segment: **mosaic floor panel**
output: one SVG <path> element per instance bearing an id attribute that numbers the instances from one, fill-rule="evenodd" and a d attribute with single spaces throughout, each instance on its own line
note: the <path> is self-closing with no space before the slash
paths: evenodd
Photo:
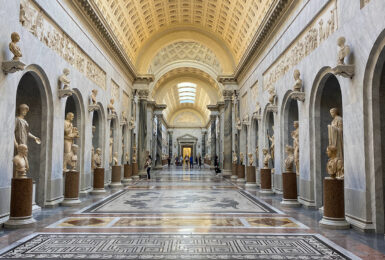
<path id="1" fill-rule="evenodd" d="M 191 189 L 187 190 L 125 190 L 110 197 L 84 210 L 82 213 L 146 213 L 150 212 L 155 213 L 176 213 L 180 212 L 209 213 L 278 213 L 278 211 L 264 203 L 242 190 L 200 190 Z"/>
<path id="2" fill-rule="evenodd" d="M 83 259 L 199 259 L 320 259 L 357 259 L 353 255 L 318 235 L 300 234 L 291 235 L 283 234 L 266 234 L 244 235 L 220 234 L 193 234 L 189 235 L 177 234 L 61 234 L 51 234 L 43 233 L 32 235 L 2 251 L 0 258 L 17 259 L 55 259 L 60 258 Z"/>

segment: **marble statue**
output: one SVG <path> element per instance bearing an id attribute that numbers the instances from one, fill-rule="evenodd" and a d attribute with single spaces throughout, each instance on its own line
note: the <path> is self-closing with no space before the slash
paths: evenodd
<path id="1" fill-rule="evenodd" d="M 248 154 L 249 162 L 249 166 L 252 166 L 254 161 L 253 158 L 253 154 L 251 153 Z"/>
<path id="2" fill-rule="evenodd" d="M 238 159 L 236 154 L 237 153 L 233 152 L 233 163 L 236 164 Z"/>
<path id="3" fill-rule="evenodd" d="M 261 151 L 263 151 L 264 159 L 264 167 L 265 169 L 269 169 L 269 163 L 271 159 L 271 157 L 269 153 L 268 154 L 268 149 L 265 148 Z"/>
<path id="4" fill-rule="evenodd" d="M 116 115 L 116 112 L 114 106 L 114 98 L 111 98 L 110 101 L 109 105 L 108 103 L 107 109 L 109 113 L 109 115 L 114 116 L 112 115 Z"/>
<path id="5" fill-rule="evenodd" d="M 295 81 L 295 83 L 293 87 L 293 91 L 297 92 L 301 92 L 303 83 L 302 79 L 300 77 L 300 72 L 297 68 L 294 72 L 294 76 L 293 74 Z"/>
<path id="6" fill-rule="evenodd" d="M 276 96 L 276 92 L 274 86 L 272 85 L 270 85 L 269 89 L 268 87 L 269 97 L 269 102 L 271 105 L 275 105 Z"/>
<path id="7" fill-rule="evenodd" d="M 25 117 L 29 111 L 29 107 L 25 104 L 21 104 L 18 108 L 18 115 L 16 116 L 15 123 L 15 128 L 14 132 L 15 138 L 14 137 L 15 151 L 16 151 L 18 146 L 22 144 L 28 146 L 28 138 L 34 139 L 34 140 L 37 144 L 41 144 L 41 140 L 37 137 L 34 136 L 29 130 L 29 125 L 27 121 L 26 122 Z"/>
<path id="8" fill-rule="evenodd" d="M 328 162 L 327 163 L 327 171 L 331 178 L 336 178 L 343 179 L 344 177 L 344 171 L 343 160 L 338 157 L 337 156 L 338 149 L 334 146 L 328 146 L 326 152 L 329 158 Z"/>
<path id="9" fill-rule="evenodd" d="M 116 151 L 113 156 L 113 165 L 116 165 L 114 166 L 118 165 L 118 154 Z"/>
<path id="10" fill-rule="evenodd" d="M 27 155 L 28 157 L 28 149 L 27 145 L 23 144 L 20 144 L 17 148 L 17 153 L 15 157 L 13 158 L 14 174 L 13 178 L 27 178 L 27 176 L 26 174 L 29 169 L 29 165 Z"/>
<path id="11" fill-rule="evenodd" d="M 93 157 L 94 159 L 95 154 L 95 150 L 94 147 L 92 147 L 91 152 L 91 168 L 93 171 L 96 167 L 95 163 Z"/>
<path id="12" fill-rule="evenodd" d="M 330 125 L 328 125 L 328 130 L 329 146 L 334 146 L 337 150 L 337 157 L 343 160 L 343 120 L 341 116 L 339 114 L 339 110 L 336 108 L 332 108 L 330 111 L 331 116 L 333 119 Z"/>
<path id="13" fill-rule="evenodd" d="M 100 168 L 101 166 L 102 161 L 101 160 L 102 150 L 99 148 L 97 148 L 94 154 L 93 159 L 94 164 L 95 168 L 93 169 L 97 168 Z"/>
<path id="14" fill-rule="evenodd" d="M 270 145 L 270 149 L 271 159 L 274 160 L 275 156 L 274 158 L 275 152 L 275 138 L 273 134 L 272 136 L 268 136 L 269 139 L 271 143 Z"/>
<path id="15" fill-rule="evenodd" d="M 240 154 L 240 165 L 243 165 L 244 159 L 244 155 L 242 151 Z"/>
<path id="16" fill-rule="evenodd" d="M 286 145 L 285 149 L 287 156 L 285 160 L 285 171 L 288 172 L 293 172 L 294 156 L 294 150 L 292 146 Z"/>
<path id="17" fill-rule="evenodd" d="M 238 130 L 241 130 L 242 128 L 241 121 L 238 117 L 237 119 L 236 126 Z"/>
<path id="18" fill-rule="evenodd" d="M 72 144 L 71 151 L 72 155 L 71 153 L 71 170 L 75 171 L 77 166 L 78 159 L 77 155 L 78 151 L 78 145 L 74 144 Z"/>
<path id="19" fill-rule="evenodd" d="M 129 162 L 129 155 L 127 151 L 125 154 L 125 158 L 127 165 Z"/>
<path id="20" fill-rule="evenodd" d="M 80 137 L 79 135 L 78 128 L 74 127 L 72 123 L 74 118 L 74 114 L 72 112 L 68 112 L 66 116 L 66 118 L 64 122 L 64 154 L 63 167 L 63 171 L 68 171 L 67 166 L 71 165 L 72 157 L 72 146 L 74 143 L 75 139 Z"/>
<path id="21" fill-rule="evenodd" d="M 68 77 L 70 73 L 70 70 L 68 68 L 64 68 L 63 70 L 63 74 L 59 77 L 59 80 L 61 84 L 62 89 L 61 87 L 61 89 L 66 90 L 70 89 L 70 81 Z"/>
<path id="22" fill-rule="evenodd" d="M 299 122 L 295 120 L 293 124 L 295 129 L 291 134 L 293 141 L 294 157 L 294 161 L 297 175 L 299 175 Z"/>
<path id="23" fill-rule="evenodd" d="M 349 46 L 345 44 L 346 42 L 346 41 L 345 37 L 339 37 L 337 41 L 337 44 L 339 48 L 338 55 L 337 65 L 345 65 L 345 58 L 350 55 L 350 50 Z"/>
<path id="24" fill-rule="evenodd" d="M 339 48 L 337 61 L 337 65 L 336 67 L 332 69 L 332 73 L 348 78 L 352 78 L 354 76 L 354 72 L 355 66 L 352 64 L 345 64 L 345 60 L 350 54 L 350 47 L 346 44 L 346 40 L 343 36 L 337 39 L 337 44 Z"/>
<path id="25" fill-rule="evenodd" d="M 96 99 L 98 92 L 98 90 L 97 89 L 93 89 L 91 92 L 90 99 L 90 105 L 97 105 L 97 101 Z"/>
<path id="26" fill-rule="evenodd" d="M 114 142 L 112 129 L 110 129 L 109 145 L 109 164 L 112 164 L 113 160 L 112 162 L 113 158 L 113 144 Z"/>
<path id="27" fill-rule="evenodd" d="M 20 37 L 18 33 L 17 32 L 13 32 L 11 35 L 11 42 L 9 44 L 9 50 L 13 53 L 14 57 L 11 59 L 14 61 L 19 61 L 22 56 L 22 53 L 20 47 L 16 44 L 20 41 Z"/>

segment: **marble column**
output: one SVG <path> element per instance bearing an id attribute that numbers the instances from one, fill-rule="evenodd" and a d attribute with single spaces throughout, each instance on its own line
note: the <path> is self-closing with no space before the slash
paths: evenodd
<path id="1" fill-rule="evenodd" d="M 214 165 L 216 153 L 216 117 L 218 116 L 214 115 L 211 115 L 210 118 L 211 130 L 210 128 L 211 134 L 211 163 L 213 167 Z"/>
<path id="2" fill-rule="evenodd" d="M 145 171 L 144 166 L 146 161 L 146 157 L 147 135 L 147 99 L 149 94 L 149 90 L 139 90 L 138 92 L 139 98 L 139 102 L 138 109 L 139 107 L 138 130 L 138 163 L 139 171 L 141 172 Z"/>
<path id="3" fill-rule="evenodd" d="M 201 139 L 202 145 L 202 153 L 201 155 L 203 161 L 204 156 L 205 158 L 206 152 L 206 130 L 202 130 L 202 141 Z"/>
<path id="4" fill-rule="evenodd" d="M 168 134 L 169 146 L 169 157 L 172 161 L 174 159 L 173 156 L 173 138 L 172 140 L 173 136 L 173 132 L 172 130 L 168 130 Z"/>
<path id="5" fill-rule="evenodd" d="M 224 103 L 224 145 L 223 149 L 224 153 L 223 166 L 223 176 L 227 176 L 230 177 L 232 173 L 232 144 L 233 140 L 232 131 L 232 97 L 233 91 L 229 90 L 225 90 L 223 91 Z"/>
<path id="6" fill-rule="evenodd" d="M 156 113 L 157 122 L 156 139 L 156 164 L 155 168 L 157 169 L 161 169 L 162 167 L 162 114 Z"/>

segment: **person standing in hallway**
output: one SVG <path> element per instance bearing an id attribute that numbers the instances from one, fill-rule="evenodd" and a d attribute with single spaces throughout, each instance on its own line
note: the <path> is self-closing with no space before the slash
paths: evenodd
<path id="1" fill-rule="evenodd" d="M 193 157 L 191 154 L 190 159 L 190 168 L 193 168 Z"/>
<path id="2" fill-rule="evenodd" d="M 147 169 L 147 178 L 150 179 L 150 175 L 152 160 L 151 156 L 149 155 L 146 161 L 145 167 L 146 165 Z"/>
<path id="3" fill-rule="evenodd" d="M 169 155 L 167 159 L 168 163 L 168 167 L 170 167 L 171 163 L 171 160 Z"/>

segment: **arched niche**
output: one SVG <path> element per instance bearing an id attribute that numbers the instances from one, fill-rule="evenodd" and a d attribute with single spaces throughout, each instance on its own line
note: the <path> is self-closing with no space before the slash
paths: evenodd
<path id="1" fill-rule="evenodd" d="M 326 166 L 328 159 L 326 152 L 328 144 L 328 126 L 332 121 L 333 119 L 330 114 L 330 109 L 334 108 L 338 108 L 340 114 L 343 118 L 343 109 L 341 88 L 337 78 L 331 73 L 329 68 L 324 68 L 317 76 L 311 98 L 310 120 L 311 118 L 312 122 L 310 129 L 311 147 L 312 158 L 311 161 L 311 168 L 314 174 L 314 186 L 315 202 L 317 207 L 322 207 L 323 203 L 323 179 L 328 176 Z"/>
<path id="2" fill-rule="evenodd" d="M 377 233 L 385 234 L 385 140 L 385 105 L 384 101 L 385 97 L 385 29 L 378 37 L 370 53 L 365 72 L 363 86 L 364 94 L 364 115 L 365 151 L 364 153 L 366 157 L 365 163 L 366 181 L 368 189 L 368 200 L 371 205 L 371 211 L 374 227 Z"/>
<path id="3" fill-rule="evenodd" d="M 52 133 L 53 112 L 52 94 L 50 90 L 49 82 L 45 74 L 39 66 L 31 65 L 26 68 L 24 73 L 19 82 L 16 94 L 16 113 L 18 112 L 18 108 L 21 104 L 25 104 L 29 106 L 29 112 L 25 118 L 29 125 L 29 131 L 35 136 L 40 138 L 42 144 L 38 145 L 33 139 L 29 138 L 27 144 L 29 150 L 28 157 L 30 170 L 28 174 L 36 184 L 35 201 L 40 206 L 44 206 L 47 199 L 49 186 L 51 178 L 52 166 Z"/>
<path id="4" fill-rule="evenodd" d="M 285 152 L 285 149 L 286 145 L 293 146 L 293 142 L 292 133 L 295 129 L 294 124 L 294 122 L 299 120 L 298 108 L 298 104 L 297 100 L 290 98 L 290 96 L 292 92 L 290 90 L 284 97 L 282 106 L 281 121 L 281 135 L 282 140 L 281 143 L 282 144 L 281 149 L 280 148 L 282 154 L 280 158 L 286 158 L 287 156 Z M 284 164 L 284 160 L 280 160 L 283 162 L 282 165 L 282 172 L 286 171 L 285 170 Z"/>

